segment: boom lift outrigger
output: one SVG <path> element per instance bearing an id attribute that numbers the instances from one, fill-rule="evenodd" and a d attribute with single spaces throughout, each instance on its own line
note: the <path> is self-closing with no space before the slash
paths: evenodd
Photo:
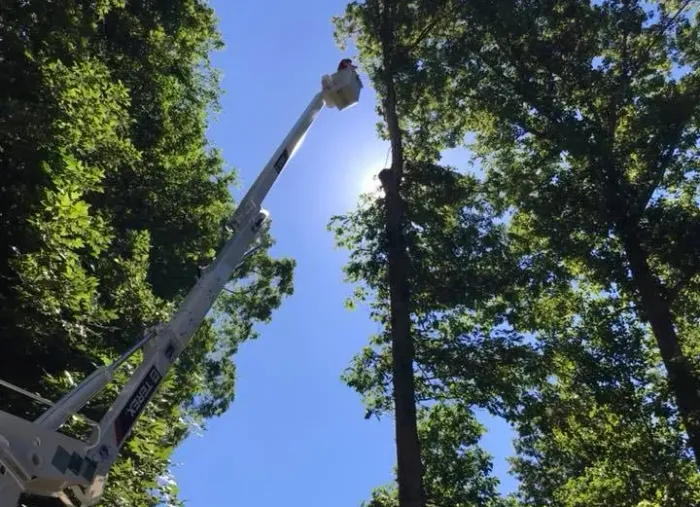
<path id="1" fill-rule="evenodd" d="M 342 110 L 358 102 L 362 84 L 350 60 L 343 60 L 335 74 L 322 76 L 322 91 L 317 93 L 259 175 L 229 220 L 234 233 L 212 263 L 202 274 L 170 321 L 157 326 L 112 364 L 98 368 L 58 402 L 52 405 L 34 422 L 0 411 L 0 507 L 16 507 L 22 492 L 59 498 L 68 506 L 91 506 L 100 499 L 108 472 L 135 423 L 174 362 L 187 345 L 234 271 L 251 251 L 250 247 L 259 235 L 269 215 L 260 205 L 324 105 Z M 122 389 L 116 400 L 93 431 L 88 443 L 55 431 L 110 382 L 118 368 L 140 348 L 144 351 L 143 360 Z M 3 382 L 6 387 L 22 390 Z M 46 403 L 41 397 L 31 396 Z"/>

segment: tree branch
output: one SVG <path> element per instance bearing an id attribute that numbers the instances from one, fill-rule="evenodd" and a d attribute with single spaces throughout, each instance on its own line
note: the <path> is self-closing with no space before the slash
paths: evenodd
<path id="1" fill-rule="evenodd" d="M 449 9 L 445 8 L 445 10 L 442 14 L 437 16 L 433 21 L 426 26 L 411 44 L 407 49 L 409 51 L 413 50 L 428 34 L 438 23 L 444 19 L 449 15 L 456 11 L 458 3 L 452 4 L 453 9 Z"/>
<path id="2" fill-rule="evenodd" d="M 678 130 L 673 141 L 667 147 L 667 152 L 658 157 L 658 161 L 653 171 L 655 174 L 650 184 L 642 191 L 636 207 L 637 216 L 641 217 L 648 205 L 654 192 L 662 182 L 669 165 L 673 160 L 673 155 L 681 140 L 683 130 L 687 124 L 687 120 Z"/>

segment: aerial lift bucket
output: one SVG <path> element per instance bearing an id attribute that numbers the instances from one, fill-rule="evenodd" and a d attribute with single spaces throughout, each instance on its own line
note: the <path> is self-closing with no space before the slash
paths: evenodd
<path id="1" fill-rule="evenodd" d="M 335 108 L 342 110 L 358 102 L 362 85 L 361 81 L 354 67 L 349 60 L 343 60 L 340 64 L 337 72 L 331 75 L 324 75 L 322 79 L 322 91 L 324 103 L 328 107 Z"/>

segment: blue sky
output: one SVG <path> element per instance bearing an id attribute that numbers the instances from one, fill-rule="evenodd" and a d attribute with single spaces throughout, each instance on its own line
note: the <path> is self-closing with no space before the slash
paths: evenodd
<path id="1" fill-rule="evenodd" d="M 366 84 L 359 104 L 345 111 L 323 110 L 264 204 L 272 219 L 272 233 L 277 242 L 271 254 L 296 258 L 295 294 L 284 302 L 269 325 L 261 327 L 261 339 L 244 345 L 235 360 L 237 367 L 236 399 L 228 413 L 210 422 L 205 435 L 188 439 L 175 454 L 176 474 L 182 497 L 190 507 L 210 507 L 214 505 L 269 507 L 282 505 L 312 507 L 358 507 L 374 487 L 391 481 L 395 455 L 392 419 L 364 421 L 360 397 L 339 380 L 341 372 L 377 328 L 363 308 L 348 312 L 342 305 L 352 288 L 343 282 L 342 269 L 347 253 L 336 248 L 326 225 L 330 217 L 350 210 L 386 160 L 387 145 L 376 138 L 375 96 Z M 233 193 L 238 200 L 320 86 L 320 75 L 334 71 L 343 55 L 333 43 L 331 17 L 343 12 L 344 0 L 308 0 L 301 2 L 262 0 L 255 2 L 212 0 L 227 48 L 214 56 L 214 63 L 223 73 L 222 111 L 210 129 L 210 140 L 221 149 L 228 164 L 238 170 L 242 187 Z M 482 444 L 496 457 L 496 470 L 506 490 L 512 489 L 513 480 L 505 475 L 504 457 L 510 453 L 510 435 L 504 423 L 488 420 L 490 431 Z M 466 166 L 465 151 L 454 151 L 444 161 L 457 166 Z"/>

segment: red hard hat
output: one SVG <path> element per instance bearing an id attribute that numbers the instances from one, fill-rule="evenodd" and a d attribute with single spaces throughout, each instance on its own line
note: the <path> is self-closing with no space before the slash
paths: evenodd
<path id="1" fill-rule="evenodd" d="M 347 68 L 354 68 L 356 67 L 352 64 L 352 60 L 348 58 L 341 60 L 338 66 L 338 70 L 341 70 Z"/>

